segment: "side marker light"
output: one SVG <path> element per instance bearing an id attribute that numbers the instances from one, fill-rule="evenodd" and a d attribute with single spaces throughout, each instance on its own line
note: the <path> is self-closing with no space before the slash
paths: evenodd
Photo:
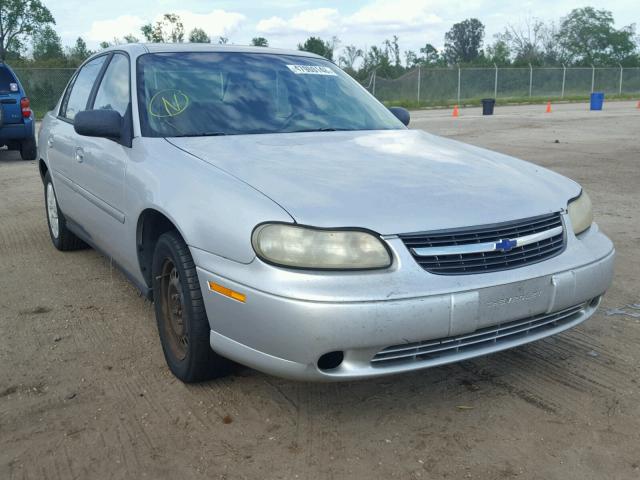
<path id="1" fill-rule="evenodd" d="M 208 280 L 208 285 L 210 290 L 233 299 L 242 303 L 246 303 L 246 295 L 243 294 L 230 289 L 214 282 Z"/>

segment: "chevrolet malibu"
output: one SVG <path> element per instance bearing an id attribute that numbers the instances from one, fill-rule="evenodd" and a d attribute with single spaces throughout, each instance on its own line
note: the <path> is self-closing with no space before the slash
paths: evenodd
<path id="1" fill-rule="evenodd" d="M 234 361 L 274 375 L 305 380 L 349 380 L 406 372 L 472 358 L 541 339 L 578 325 L 595 312 L 613 277 L 614 246 L 593 221 L 591 201 L 580 185 L 556 173 L 518 159 L 407 128 L 409 112 L 385 107 L 330 61 L 305 52 L 231 46 L 133 44 L 105 50 L 88 59 L 76 72 L 55 109 L 46 115 L 39 133 L 39 167 L 43 182 L 50 239 L 58 250 L 67 251 L 90 245 L 108 256 L 154 305 L 161 344 L 169 368 L 181 381 L 194 382 L 225 374 Z"/>

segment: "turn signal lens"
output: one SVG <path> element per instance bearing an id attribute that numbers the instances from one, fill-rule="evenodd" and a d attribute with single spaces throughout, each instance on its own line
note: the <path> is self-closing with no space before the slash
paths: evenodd
<path id="1" fill-rule="evenodd" d="M 210 290 L 233 299 L 242 303 L 246 303 L 246 296 L 243 294 L 235 291 L 216 283 L 210 280 L 208 283 Z"/>

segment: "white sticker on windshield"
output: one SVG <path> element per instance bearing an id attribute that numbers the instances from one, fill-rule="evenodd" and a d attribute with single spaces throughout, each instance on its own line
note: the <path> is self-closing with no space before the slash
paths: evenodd
<path id="1" fill-rule="evenodd" d="M 15 92 L 19 91 L 18 90 L 18 86 L 17 83 L 10 83 L 10 91 Z"/>
<path id="2" fill-rule="evenodd" d="M 324 75 L 337 76 L 337 74 L 331 69 L 329 67 L 312 65 L 286 65 L 293 73 L 298 74 L 320 75 Z"/>

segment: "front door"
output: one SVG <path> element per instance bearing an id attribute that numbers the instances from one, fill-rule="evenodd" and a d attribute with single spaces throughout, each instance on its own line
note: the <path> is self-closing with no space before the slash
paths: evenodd
<path id="1" fill-rule="evenodd" d="M 84 211 L 80 221 L 92 235 L 95 243 L 117 260 L 121 260 L 124 254 L 122 250 L 125 220 L 125 194 L 124 190 L 126 170 L 131 154 L 131 148 L 112 139 L 75 135 L 75 152 L 78 163 L 76 182 L 78 192 L 84 201 Z M 108 109 L 118 112 L 123 119 L 130 114 L 130 68 L 128 56 L 121 53 L 113 53 L 95 91 L 94 97 L 86 108 L 90 110 Z"/>

